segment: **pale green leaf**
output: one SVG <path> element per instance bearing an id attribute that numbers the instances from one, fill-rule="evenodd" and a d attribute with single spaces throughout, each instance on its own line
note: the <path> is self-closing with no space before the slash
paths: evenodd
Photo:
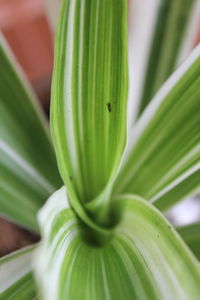
<path id="1" fill-rule="evenodd" d="M 155 198 L 150 200 L 152 201 L 157 208 L 164 211 L 165 210 L 172 206 L 179 201 L 182 200 L 186 199 L 191 196 L 196 194 L 200 189 L 200 165 L 198 164 L 193 170 L 193 168 L 175 180 L 159 193 L 155 197 Z"/>
<path id="2" fill-rule="evenodd" d="M 110 240 L 103 245 L 98 246 L 88 232 L 78 220 L 67 200 L 65 187 L 63 187 L 50 198 L 39 213 L 39 222 L 41 227 L 43 240 L 36 257 L 37 266 L 36 271 L 38 282 L 41 287 L 43 298 L 49 300 L 54 299 L 93 300 L 97 299 L 122 300 L 144 299 L 195 300 L 199 299 L 200 287 L 200 272 L 198 263 L 172 227 L 156 209 L 145 201 L 136 196 L 124 195 L 117 199 L 114 211 L 119 220 L 115 228 L 110 229 Z"/>
<path id="3" fill-rule="evenodd" d="M 37 231 L 37 226 L 35 216 L 39 208 L 53 191 L 61 185 L 61 181 L 58 173 L 55 159 L 47 127 L 47 123 L 36 99 L 18 65 L 11 53 L 4 39 L 0 35 L 0 110 L 1 114 L 0 121 L 0 213 L 20 224 Z"/>
<path id="4" fill-rule="evenodd" d="M 195 223 L 187 225 L 181 227 L 177 227 L 176 229 L 183 239 L 193 252 L 200 261 L 200 222 L 196 222 L 198 223 Z"/>
<path id="5" fill-rule="evenodd" d="M 5 300 L 11 299 L 14 300 L 28 300 L 37 299 L 36 285 L 33 277 L 31 263 L 32 256 L 36 246 L 31 246 L 26 248 L 19 250 L 0 259 L 0 299 Z"/>
<path id="6" fill-rule="evenodd" d="M 192 53 L 182 66 L 172 75 L 159 91 L 137 123 L 131 137 L 127 156 L 115 187 L 115 193 L 135 193 L 154 203 L 160 209 L 164 209 L 192 193 L 197 191 L 200 187 L 200 81 L 200 45 Z"/>
<path id="7" fill-rule="evenodd" d="M 51 127 L 59 168 L 74 207 L 79 214 L 83 203 L 93 202 L 100 204 L 106 211 L 106 204 L 113 180 L 119 167 L 126 140 L 126 124 L 127 76 L 127 2 L 122 0 L 70 1 L 63 1 L 56 42 L 55 63 L 53 81 L 51 111 Z M 99 210 L 94 204 L 90 210 L 96 209 L 98 214 Z"/>
<path id="8" fill-rule="evenodd" d="M 159 7 L 152 42 L 149 53 L 149 57 L 145 74 L 143 89 L 143 91 L 140 102 L 139 114 L 143 111 L 152 98 L 163 83 L 171 74 L 174 70 L 179 60 L 188 52 L 188 46 L 193 47 L 196 37 L 192 34 L 191 30 L 197 33 L 200 14 L 200 8 L 198 4 L 199 0 L 185 0 L 183 5 L 183 0 L 175 0 L 171 1 L 167 0 L 159 1 Z M 192 36 L 194 40 L 190 40 Z M 186 46 L 185 40 L 188 42 Z M 188 40 L 188 35 L 190 35 Z M 192 23 L 191 25 L 190 19 Z"/>

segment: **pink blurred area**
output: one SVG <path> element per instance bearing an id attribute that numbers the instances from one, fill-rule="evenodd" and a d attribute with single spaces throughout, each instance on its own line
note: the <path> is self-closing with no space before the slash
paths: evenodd
<path id="1" fill-rule="evenodd" d="M 200 21 L 199 23 L 199 29 L 197 37 L 196 36 L 195 46 L 199 44 L 200 42 Z"/>
<path id="2" fill-rule="evenodd" d="M 44 0 L 0 0 L 0 28 L 17 58 L 22 67 L 44 106 L 48 106 L 50 85 L 53 59 L 53 45 L 52 34 L 49 27 L 45 13 L 44 4 Z"/>

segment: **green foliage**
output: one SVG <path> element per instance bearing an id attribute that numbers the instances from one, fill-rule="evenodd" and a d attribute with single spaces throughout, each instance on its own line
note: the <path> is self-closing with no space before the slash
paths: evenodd
<path id="1" fill-rule="evenodd" d="M 33 274 L 31 266 L 31 260 L 32 254 L 36 246 L 30 246 L 15 252 L 4 257 L 0 259 L 0 280 L 1 284 L 0 289 L 0 299 L 11 299 L 15 300 L 24 299 L 36 299 L 37 291 L 36 285 Z"/>
<path id="2" fill-rule="evenodd" d="M 184 299 L 198 299 L 200 277 L 199 266 L 183 242 L 172 227 L 156 209 L 145 201 L 136 196 L 130 195 L 124 195 L 116 198 L 115 212 L 119 217 L 119 222 L 113 230 L 112 235 L 105 245 L 100 247 L 85 239 L 80 225 L 74 212 L 71 208 L 67 196 L 65 187 L 63 187 L 50 198 L 42 209 L 39 214 L 40 227 L 42 228 L 43 243 L 39 249 L 39 257 L 37 263 L 37 275 L 44 299 L 70 299 L 77 300 L 81 298 L 86 299 L 120 299 L 147 299 Z"/>
<path id="3" fill-rule="evenodd" d="M 181 42 L 190 17 L 194 1 L 187 1 L 183 7 L 180 0 L 163 1 L 162 21 L 159 10 L 157 23 L 162 27 L 155 31 L 148 65 L 155 71 L 147 71 L 148 88 L 144 85 L 144 96 L 140 103 L 140 111 L 150 102 L 132 129 L 127 133 L 128 66 L 127 55 L 127 2 L 123 0 L 63 0 L 56 38 L 55 61 L 53 76 L 50 125 L 53 144 L 53 149 L 44 118 L 21 72 L 11 56 L 3 38 L 0 39 L 0 118 L 0 197 L 1 213 L 16 222 L 35 231 L 39 231 L 36 219 L 37 211 L 50 196 L 38 214 L 41 242 L 38 246 L 23 249 L 0 260 L 1 299 L 20 299 L 27 300 L 40 298 L 50 300 L 79 299 L 88 300 L 159 299 L 182 300 L 198 300 L 200 292 L 199 243 L 199 223 L 175 230 L 160 212 L 200 189 L 200 46 L 195 49 L 187 59 L 164 84 L 151 101 L 150 98 L 175 68 Z M 65 185 L 59 189 L 62 184 L 59 172 Z M 181 19 L 184 25 L 179 29 Z M 156 42 L 161 39 L 162 46 Z M 58 172 L 54 153 L 58 163 Z"/>
<path id="4" fill-rule="evenodd" d="M 55 56 L 55 64 L 52 89 L 51 116 L 51 130 L 59 167 L 64 182 L 67 186 L 71 201 L 74 207 L 93 201 L 97 202 L 97 207 L 91 208 L 98 214 L 98 210 L 106 210 L 107 203 L 113 180 L 115 176 L 120 163 L 126 140 L 126 111 L 128 78 L 127 65 L 127 14 L 126 1 L 121 0 L 117 1 L 87 1 L 63 1 L 62 13 L 58 27 Z M 99 218 L 104 218 L 105 211 Z M 76 208 L 78 213 L 80 209 Z"/>
<path id="5" fill-rule="evenodd" d="M 200 47 L 197 47 L 185 62 L 168 80 L 159 91 L 137 123 L 132 133 L 126 161 L 120 172 L 116 185 L 116 193 L 134 193 L 139 194 L 153 203 L 162 210 L 172 205 L 192 192 L 200 187 L 200 129 L 199 131 L 200 117 L 199 111 L 200 105 L 200 76 Z"/>
<path id="6" fill-rule="evenodd" d="M 187 24 L 195 2 L 194 0 L 185 0 L 183 5 L 183 0 L 177 0 L 173 1 L 169 0 L 161 0 L 157 20 L 155 26 L 155 32 L 153 37 L 149 59 L 146 72 L 146 77 L 144 82 L 143 93 L 140 104 L 139 114 L 143 111 L 157 91 L 164 82 L 171 74 L 175 67 L 179 56 L 180 49 L 182 45 L 184 36 L 184 32 L 187 31 Z"/>
<path id="7" fill-rule="evenodd" d="M 38 210 L 51 193 L 62 185 L 57 168 L 54 154 L 48 131 L 47 122 L 30 87 L 7 46 L 2 36 L 0 36 L 0 115 L 0 192 L 0 201 L 1 213 L 17 223 L 33 230 L 38 231 L 36 218 L 36 214 Z"/>
<path id="8" fill-rule="evenodd" d="M 176 228 L 176 229 L 183 239 L 193 252 L 199 260 L 200 258 L 200 222 L 198 222 L 192 224 Z"/>

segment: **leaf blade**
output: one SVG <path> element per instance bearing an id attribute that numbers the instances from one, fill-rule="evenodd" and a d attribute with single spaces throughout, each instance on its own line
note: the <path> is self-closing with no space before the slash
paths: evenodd
<path id="1" fill-rule="evenodd" d="M 126 159 L 123 167 L 116 184 L 115 193 L 135 193 L 158 205 L 160 209 L 164 209 L 170 205 L 183 198 L 191 192 L 199 188 L 199 171 L 200 147 L 199 126 L 200 122 L 199 109 L 200 105 L 199 96 L 199 84 L 200 52 L 199 45 L 192 53 L 186 62 L 173 74 L 157 94 L 136 125 L 135 131 L 133 131 Z M 179 189 L 179 185 L 183 184 L 187 181 L 188 191 Z M 190 180 L 190 176 L 193 176 L 193 180 Z M 173 201 L 169 200 L 172 195 Z M 177 189 L 177 200 L 176 197 L 176 187 Z"/>
<path id="2" fill-rule="evenodd" d="M 1 78 L 0 87 L 0 107 L 1 111 L 0 128 L 0 150 L 1 180 L 0 184 L 1 196 L 0 195 L 1 208 L 0 213 L 20 224 L 33 230 L 37 230 L 37 226 L 35 216 L 38 209 L 46 199 L 61 183 L 57 169 L 54 155 L 48 131 L 48 126 L 41 109 L 20 68 L 11 53 L 3 37 L 4 36 L 0 36 L 0 55 L 1 67 L 0 74 Z M 17 211 L 18 206 L 21 206 L 21 210 Z M 13 203 L 17 204 L 15 207 Z"/>
<path id="3" fill-rule="evenodd" d="M 179 227 L 176 228 L 176 229 L 186 243 L 199 260 L 200 258 L 200 223 L 198 222 Z"/>
<path id="4" fill-rule="evenodd" d="M 122 214 L 121 220 L 113 232 L 113 237 L 108 243 L 101 247 L 89 243 L 82 237 L 82 224 L 79 224 L 75 215 L 69 205 L 64 186 L 50 198 L 40 212 L 39 216 L 43 239 L 37 258 L 37 278 L 42 290 L 44 299 L 81 299 L 104 299 L 173 299 L 198 299 L 200 275 L 198 263 L 172 227 L 155 208 L 136 196 L 124 195 L 116 200 L 117 205 L 116 212 Z M 49 281 L 55 283 L 49 287 Z"/>
<path id="5" fill-rule="evenodd" d="M 93 2 L 86 0 L 84 1 L 63 1 L 60 22 L 57 37 L 56 58 L 53 83 L 51 110 L 51 129 L 59 166 L 61 174 L 69 192 L 73 207 L 77 207 L 78 197 L 82 204 L 95 199 L 113 179 L 120 162 L 125 145 L 126 131 L 127 70 L 126 10 L 126 1 L 98 1 Z"/>
<path id="6" fill-rule="evenodd" d="M 182 44 L 184 47 L 184 38 L 187 37 L 190 23 L 190 19 L 194 18 L 197 10 L 199 14 L 195 17 L 198 21 L 200 12 L 197 3 L 199 1 L 185 1 L 184 7 L 181 0 L 176 0 L 172 2 L 168 1 L 162 1 L 158 10 L 158 14 L 155 26 L 155 31 L 150 50 L 148 63 L 147 66 L 143 89 L 143 93 L 141 97 L 139 113 L 140 115 L 151 100 L 157 91 L 174 70 L 179 62 L 179 56 L 182 51 Z M 189 40 L 190 45 L 186 47 L 191 51 L 194 41 Z M 196 23 L 196 33 L 198 26 Z"/>
<path id="7" fill-rule="evenodd" d="M 31 265 L 31 258 L 33 253 L 35 249 L 35 246 L 30 246 L 23 249 L 19 250 L 0 259 L 0 282 L 1 280 L 0 295 L 1 299 L 22 299 L 26 300 L 31 299 L 36 299 L 37 292 L 35 284 L 33 277 Z"/>

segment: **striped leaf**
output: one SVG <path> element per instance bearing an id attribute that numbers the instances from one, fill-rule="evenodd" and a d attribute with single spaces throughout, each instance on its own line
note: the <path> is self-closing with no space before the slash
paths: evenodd
<path id="1" fill-rule="evenodd" d="M 87 300 L 103 299 L 118 300 L 146 299 L 195 300 L 199 299 L 200 287 L 200 272 L 198 263 L 172 227 L 156 209 L 145 201 L 135 196 L 127 195 L 119 197 L 116 201 L 115 214 L 119 220 L 117 226 L 111 230 L 110 240 L 102 246 L 97 246 L 88 234 L 87 228 L 84 232 L 82 227 L 67 200 L 65 187 L 63 187 L 50 198 L 40 212 L 39 217 L 43 240 L 37 254 L 37 277 L 44 299 L 71 299 L 76 300 L 80 299 Z"/>
<path id="2" fill-rule="evenodd" d="M 183 239 L 193 252 L 200 261 L 200 222 L 195 223 L 191 224 L 176 228 L 176 229 Z"/>
<path id="3" fill-rule="evenodd" d="M 192 193 L 197 191 L 200 187 L 200 81 L 200 45 L 192 53 L 182 66 L 173 74 L 159 91 L 137 123 L 131 138 L 126 160 L 117 181 L 115 188 L 115 193 L 135 193 L 147 199 L 156 205 L 160 209 L 166 209 L 171 205 Z"/>
<path id="4" fill-rule="evenodd" d="M 153 95 L 173 71 L 177 65 L 185 59 L 191 51 L 194 46 L 198 33 L 200 14 L 200 0 L 186 0 L 182 6 L 182 0 L 135 0 L 133 1 L 128 1 L 128 20 L 129 42 L 129 68 L 130 74 L 129 99 L 129 107 L 128 111 L 129 119 L 129 124 L 132 125 L 135 121 L 137 114 L 140 114 L 152 98 Z M 49 20 L 54 32 L 55 30 L 59 14 L 60 0 L 46 0 L 46 9 Z"/>
<path id="5" fill-rule="evenodd" d="M 51 113 L 51 128 L 60 172 L 67 187 L 71 202 L 78 213 L 82 217 L 81 206 L 92 201 L 88 207 L 93 213 L 106 215 L 108 199 L 112 184 L 120 163 L 126 140 L 127 67 L 127 31 L 126 27 L 127 19 L 127 2 L 122 0 L 98 0 L 94 1 L 88 0 L 68 0 L 63 2 L 57 36 L 52 94 Z"/>
<path id="6" fill-rule="evenodd" d="M 37 231 L 37 226 L 35 216 L 39 208 L 53 191 L 61 185 L 61 181 L 58 174 L 56 163 L 45 119 L 35 97 L 15 60 L 10 52 L 6 43 L 2 36 L 0 36 L 0 108 L 1 115 L 0 120 L 0 213 L 20 224 Z"/>
<path id="7" fill-rule="evenodd" d="M 6 256 L 0 260 L 0 299 L 5 300 L 11 299 L 13 300 L 17 300 L 21 299 L 26 300 L 37 299 L 37 295 L 35 282 L 33 277 L 31 265 L 31 259 L 35 246 L 31 246 L 20 250 Z"/>
<path id="8" fill-rule="evenodd" d="M 163 83 L 172 73 L 179 62 L 186 56 L 193 46 L 195 41 L 194 33 L 197 33 L 200 15 L 200 9 L 199 0 L 185 0 L 183 5 L 183 0 L 159 0 L 157 16 L 155 24 L 154 35 L 153 35 L 149 53 L 148 63 L 147 64 L 140 103 L 139 114 L 143 111 L 152 98 Z"/>

